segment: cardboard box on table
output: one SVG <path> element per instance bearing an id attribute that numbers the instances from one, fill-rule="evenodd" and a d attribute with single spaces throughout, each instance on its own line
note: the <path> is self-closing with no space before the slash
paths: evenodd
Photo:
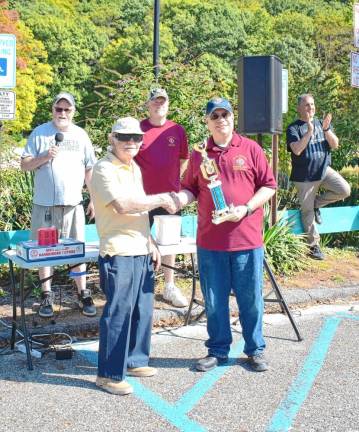
<path id="1" fill-rule="evenodd" d="M 85 257 L 85 243 L 69 238 L 64 239 L 59 239 L 59 243 L 55 245 L 38 245 L 37 240 L 32 240 L 20 242 L 16 245 L 16 255 L 27 262 L 39 262 L 43 261 L 70 258 Z"/>

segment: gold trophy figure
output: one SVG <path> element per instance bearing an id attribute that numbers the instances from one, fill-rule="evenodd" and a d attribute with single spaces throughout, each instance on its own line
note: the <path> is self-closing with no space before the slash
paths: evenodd
<path id="1" fill-rule="evenodd" d="M 201 153 L 202 159 L 200 167 L 203 177 L 211 182 L 207 185 L 210 190 L 215 207 L 215 209 L 212 213 L 212 222 L 216 225 L 226 221 L 232 220 L 234 207 L 233 204 L 227 205 L 222 188 L 222 182 L 218 179 L 219 173 L 218 167 L 215 160 L 209 158 L 206 149 L 208 143 L 204 139 L 203 143 L 195 144 L 193 149 Z"/>

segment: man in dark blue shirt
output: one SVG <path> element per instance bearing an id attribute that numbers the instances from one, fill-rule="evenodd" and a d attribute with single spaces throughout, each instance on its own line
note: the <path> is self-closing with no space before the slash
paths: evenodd
<path id="1" fill-rule="evenodd" d="M 287 127 L 287 150 L 291 153 L 292 169 L 290 180 L 292 180 L 298 192 L 298 198 L 301 208 L 301 214 L 303 226 L 306 233 L 310 250 L 310 256 L 316 259 L 324 260 L 324 255 L 320 249 L 319 244 L 320 237 L 315 224 L 321 224 L 320 208 L 334 202 L 345 198 L 350 195 L 350 186 L 341 175 L 330 167 L 331 159 L 331 150 L 338 149 L 339 141 L 331 126 L 332 115 L 328 113 L 322 121 L 315 118 L 315 105 L 313 95 L 309 94 L 299 95 L 297 110 L 300 118 Z M 319 188 L 325 189 L 324 193 L 317 194 Z"/>

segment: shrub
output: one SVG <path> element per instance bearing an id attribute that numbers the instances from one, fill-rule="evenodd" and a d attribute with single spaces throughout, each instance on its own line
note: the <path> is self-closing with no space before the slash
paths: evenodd
<path id="1" fill-rule="evenodd" d="M 0 170 L 0 231 L 11 230 L 29 229 L 31 218 L 32 199 L 33 191 L 33 174 L 29 172 L 24 172 L 17 169 L 8 168 Z"/>
<path id="2" fill-rule="evenodd" d="M 306 267 L 306 262 L 307 246 L 304 235 L 296 235 L 291 232 L 291 224 L 286 221 L 281 220 L 282 212 L 279 214 L 279 218 L 276 224 L 272 226 L 269 225 L 270 217 L 269 205 L 265 207 L 264 228 L 264 244 L 267 260 L 269 264 L 273 269 L 276 274 L 289 275 Z"/>

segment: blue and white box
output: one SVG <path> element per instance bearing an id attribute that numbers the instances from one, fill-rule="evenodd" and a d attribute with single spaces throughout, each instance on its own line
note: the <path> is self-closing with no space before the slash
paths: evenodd
<path id="1" fill-rule="evenodd" d="M 19 242 L 16 246 L 16 255 L 27 262 L 35 262 L 68 258 L 85 257 L 85 243 L 69 238 L 64 239 L 59 239 L 59 244 L 52 246 L 39 246 L 37 240 L 32 240 Z"/>

